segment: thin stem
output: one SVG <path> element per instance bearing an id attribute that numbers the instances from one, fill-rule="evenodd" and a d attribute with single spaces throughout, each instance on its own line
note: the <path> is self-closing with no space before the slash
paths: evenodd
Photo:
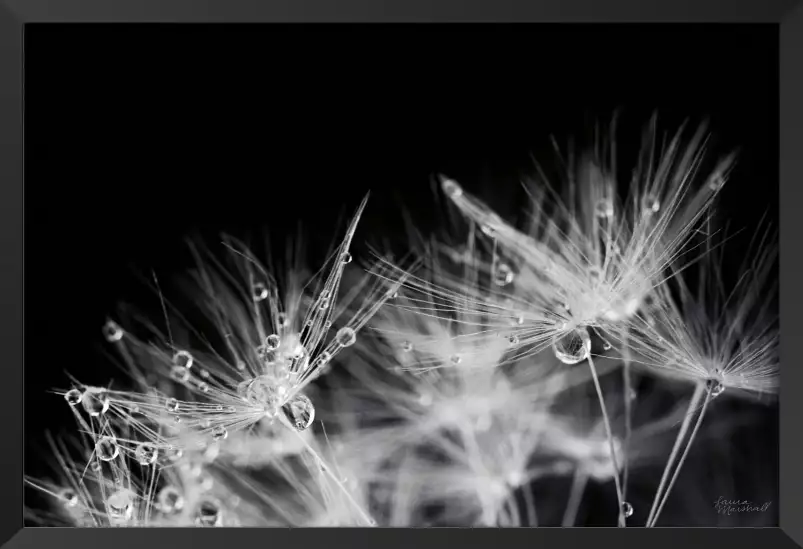
<path id="1" fill-rule="evenodd" d="M 648 524 L 648 527 L 653 527 L 657 521 L 678 476 L 698 431 L 701 425 L 705 415 L 707 407 L 711 399 L 712 392 L 710 388 L 706 393 L 702 407 L 697 420 L 687 443 L 684 451 L 667 489 L 665 492 L 660 505 L 655 513 L 651 524 Z"/>
<path id="2" fill-rule="evenodd" d="M 569 499 L 563 516 L 562 527 L 572 527 L 576 525 L 576 519 L 588 479 L 588 475 L 584 469 L 578 467 L 575 471 Z"/>
<path id="3" fill-rule="evenodd" d="M 630 445 L 632 430 L 632 401 L 631 396 L 632 390 L 631 367 L 631 360 L 628 342 L 629 331 L 625 330 L 623 341 L 623 368 L 625 431 L 623 449 L 624 457 L 622 483 L 623 498 L 626 500 L 629 476 L 629 469 Z"/>
<path id="4" fill-rule="evenodd" d="M 696 409 L 700 400 L 703 395 L 704 387 L 702 384 L 698 384 L 690 400 L 689 405 L 679 432 L 664 470 L 662 476 L 659 486 L 656 492 L 646 525 L 649 526 L 654 516 L 669 475 L 671 469 L 675 461 L 682 442 L 687 432 Z"/>
<path id="5" fill-rule="evenodd" d="M 597 373 L 591 356 L 589 355 L 588 360 L 601 409 L 603 417 L 603 421 L 610 448 L 611 458 L 614 470 L 613 476 L 618 500 L 619 520 L 619 527 L 625 527 L 625 519 L 623 507 L 624 500 L 619 477 L 620 471 L 616 454 L 612 430 Z"/>

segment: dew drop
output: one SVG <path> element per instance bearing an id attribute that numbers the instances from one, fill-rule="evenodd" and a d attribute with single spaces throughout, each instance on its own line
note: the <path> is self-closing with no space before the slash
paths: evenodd
<path id="1" fill-rule="evenodd" d="M 553 350 L 556 356 L 562 363 L 570 365 L 579 363 L 585 360 L 590 356 L 591 344 L 590 337 L 587 331 L 583 328 L 577 328 L 560 337 L 553 342 Z"/>
<path id="2" fill-rule="evenodd" d="M 413 346 L 411 342 L 407 341 L 406 341 L 402 343 L 401 347 L 404 352 L 410 352 L 413 350 Z"/>
<path id="3" fill-rule="evenodd" d="M 246 365 L 244 361 L 240 360 L 239 359 L 236 363 L 236 367 L 238 371 L 243 371 L 246 369 Z"/>
<path id="4" fill-rule="evenodd" d="M 104 436 L 95 444 L 95 449 L 98 459 L 108 462 L 114 460 L 119 454 L 119 448 L 114 437 L 108 436 Z"/>
<path id="5" fill-rule="evenodd" d="M 169 462 L 175 462 L 179 460 L 183 457 L 183 450 L 178 447 L 170 446 L 165 449 L 165 456 Z"/>
<path id="6" fill-rule="evenodd" d="M 220 526 L 222 522 L 222 511 L 220 503 L 213 499 L 204 499 L 197 505 L 195 516 L 195 522 L 198 526 L 205 527 L 213 527 Z"/>
<path id="7" fill-rule="evenodd" d="M 202 392 L 204 393 L 208 393 L 210 389 L 208 383 L 204 382 L 200 382 L 198 385 L 198 389 Z"/>
<path id="8" fill-rule="evenodd" d="M 453 354 L 450 358 L 450 362 L 455 365 L 460 364 L 462 360 L 461 356 L 458 354 Z"/>
<path id="9" fill-rule="evenodd" d="M 352 345 L 356 342 L 356 333 L 352 328 L 348 327 L 343 327 L 336 333 L 335 339 L 338 344 L 343 347 L 348 347 Z"/>
<path id="10" fill-rule="evenodd" d="M 448 197 L 453 199 L 458 198 L 463 195 L 463 190 L 461 186 L 455 181 L 450 179 L 443 179 L 441 184 L 444 194 Z"/>
<path id="11" fill-rule="evenodd" d="M 130 490 L 124 489 L 119 489 L 113 493 L 107 498 L 106 503 L 107 508 L 110 518 L 118 520 L 128 520 L 132 518 L 134 509 L 134 495 Z"/>
<path id="12" fill-rule="evenodd" d="M 514 274 L 510 266 L 505 263 L 498 263 L 495 268 L 493 280 L 496 285 L 502 287 L 506 286 L 513 282 L 514 278 Z"/>
<path id="13" fill-rule="evenodd" d="M 75 389 L 71 389 L 64 394 L 64 397 L 70 406 L 76 406 L 81 402 L 82 398 L 82 394 L 79 390 Z"/>
<path id="14" fill-rule="evenodd" d="M 61 491 L 58 496 L 61 501 L 65 506 L 70 507 L 74 507 L 78 505 L 79 501 L 78 495 L 74 490 L 70 488 L 66 488 Z"/>
<path id="15" fill-rule="evenodd" d="M 706 383 L 706 389 L 710 392 L 711 398 L 715 398 L 724 392 L 725 388 L 724 384 L 720 381 L 715 379 L 709 379 Z"/>
<path id="16" fill-rule="evenodd" d="M 628 395 L 629 400 L 632 402 L 637 400 L 638 394 L 635 388 L 631 387 L 629 390 Z"/>
<path id="17" fill-rule="evenodd" d="M 268 350 L 273 351 L 279 348 L 281 342 L 280 337 L 276 334 L 271 334 L 266 338 L 265 342 L 265 346 Z"/>
<path id="18" fill-rule="evenodd" d="M 205 418 L 201 420 L 199 424 L 202 429 L 209 429 L 211 426 L 211 421 L 209 418 Z"/>
<path id="19" fill-rule="evenodd" d="M 190 373 L 188 369 L 182 366 L 172 366 L 170 375 L 173 380 L 179 383 L 186 383 L 190 377 Z"/>
<path id="20" fill-rule="evenodd" d="M 212 432 L 212 436 L 213 440 L 218 441 L 224 440 L 228 437 L 228 433 L 227 429 L 223 426 L 219 426 L 214 428 Z"/>
<path id="21" fill-rule="evenodd" d="M 508 340 L 511 345 L 517 345 L 520 341 L 520 339 L 518 335 L 514 334 L 508 337 Z"/>
<path id="22" fill-rule="evenodd" d="M 627 502 L 623 502 L 622 505 L 622 512 L 625 518 L 628 518 L 632 516 L 634 512 L 633 506 L 629 503 Z"/>
<path id="23" fill-rule="evenodd" d="M 283 312 L 281 312 L 277 314 L 277 323 L 278 327 L 284 327 L 288 326 L 289 322 L 287 314 Z"/>
<path id="24" fill-rule="evenodd" d="M 608 219 L 614 217 L 614 209 L 613 202 L 609 199 L 602 199 L 598 201 L 595 207 L 595 213 L 598 218 L 604 219 Z"/>
<path id="25" fill-rule="evenodd" d="M 172 361 L 174 365 L 178 367 L 182 367 L 188 370 L 192 368 L 194 361 L 193 356 L 189 352 L 184 350 L 180 350 L 173 355 Z"/>
<path id="26" fill-rule="evenodd" d="M 146 466 L 152 465 L 156 462 L 158 455 L 158 450 L 154 445 L 147 443 L 143 443 L 138 445 L 135 451 L 135 458 L 141 465 Z"/>
<path id="27" fill-rule="evenodd" d="M 607 351 L 612 349 L 612 345 L 609 342 L 605 341 L 603 345 L 603 349 Z"/>
<path id="28" fill-rule="evenodd" d="M 269 293 L 267 288 L 264 283 L 260 282 L 255 282 L 252 287 L 252 297 L 255 302 L 259 302 L 263 301 L 268 298 Z"/>
<path id="29" fill-rule="evenodd" d="M 213 462 L 219 456 L 220 452 L 220 445 L 216 442 L 212 442 L 204 446 L 202 454 L 205 461 L 209 463 Z"/>
<path id="30" fill-rule="evenodd" d="M 347 252 L 343 252 L 341 255 L 341 263 L 345 265 L 351 263 L 352 259 L 351 253 Z"/>
<path id="31" fill-rule="evenodd" d="M 658 198 L 655 194 L 649 193 L 643 197 L 642 202 L 642 207 L 643 211 L 646 215 L 650 215 L 656 213 L 660 210 L 660 202 Z"/>
<path id="32" fill-rule="evenodd" d="M 208 379 L 210 376 L 209 372 L 206 370 L 202 369 L 199 373 L 200 377 L 204 379 Z"/>
<path id="33" fill-rule="evenodd" d="M 174 398 L 168 398 L 165 404 L 166 409 L 171 412 L 175 412 L 179 410 L 180 404 L 178 400 Z"/>
<path id="34" fill-rule="evenodd" d="M 93 461 L 91 465 L 91 467 L 92 471 L 97 473 L 101 471 L 102 467 L 102 466 L 99 461 Z"/>
<path id="35" fill-rule="evenodd" d="M 83 394 L 81 400 L 82 405 L 87 414 L 92 417 L 97 417 L 106 413 L 109 408 L 110 403 L 107 392 L 102 389 L 87 389 Z"/>
<path id="36" fill-rule="evenodd" d="M 323 297 L 319 300 L 319 309 L 321 310 L 325 310 L 329 308 L 330 302 L 329 298 Z"/>
<path id="37" fill-rule="evenodd" d="M 708 185 L 711 190 L 715 192 L 721 190 L 725 183 L 725 179 L 721 173 L 714 173 L 710 178 Z"/>
<path id="38" fill-rule="evenodd" d="M 175 486 L 166 486 L 160 490 L 157 497 L 157 501 L 160 511 L 166 514 L 172 514 L 181 511 L 184 506 L 184 499 L 180 491 Z"/>
<path id="39" fill-rule="evenodd" d="M 315 409 L 310 399 L 303 395 L 296 395 L 292 400 L 281 408 L 287 418 L 296 430 L 303 431 L 310 427 L 314 420 L 315 416 Z"/>
<path id="40" fill-rule="evenodd" d="M 120 341 L 123 337 L 124 333 L 121 327 L 116 323 L 114 321 L 108 320 L 105 324 L 103 328 L 103 333 L 105 338 L 110 342 L 115 342 Z"/>

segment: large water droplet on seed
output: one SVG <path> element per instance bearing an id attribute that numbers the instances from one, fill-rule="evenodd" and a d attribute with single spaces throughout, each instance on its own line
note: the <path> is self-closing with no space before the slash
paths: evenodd
<path id="1" fill-rule="evenodd" d="M 114 437 L 109 436 L 105 436 L 97 441 L 95 448 L 98 459 L 108 462 L 114 460 L 119 454 L 119 448 Z"/>
<path id="2" fill-rule="evenodd" d="M 110 403 L 108 395 L 104 389 L 98 389 L 92 388 L 86 390 L 83 394 L 81 400 L 82 405 L 87 414 L 93 417 L 97 417 L 106 413 L 109 407 Z"/>
<path id="3" fill-rule="evenodd" d="M 347 252 L 343 252 L 341 255 L 341 261 L 343 264 L 347 264 L 351 263 L 352 259 L 351 253 Z"/>
<path id="4" fill-rule="evenodd" d="M 226 439 L 228 435 L 227 429 L 223 426 L 218 426 L 213 429 L 212 434 L 213 440 L 220 441 Z"/>
<path id="5" fill-rule="evenodd" d="M 280 337 L 276 334 L 271 334 L 266 338 L 265 343 L 265 347 L 270 351 L 274 351 L 279 348 L 281 342 Z"/>
<path id="6" fill-rule="evenodd" d="M 188 370 L 192 368 L 194 361 L 193 356 L 189 352 L 184 350 L 180 350 L 173 355 L 172 361 L 173 365 L 177 367 L 182 367 Z"/>
<path id="7" fill-rule="evenodd" d="M 77 406 L 81 402 L 82 398 L 82 393 L 76 389 L 71 389 L 64 394 L 64 397 L 70 406 Z"/>
<path id="8" fill-rule="evenodd" d="M 706 389 L 711 393 L 711 398 L 715 398 L 724 392 L 725 388 L 724 384 L 720 381 L 715 379 L 709 379 L 706 383 Z"/>
<path id="9" fill-rule="evenodd" d="M 293 397 L 291 401 L 284 405 L 282 409 L 286 417 L 296 430 L 303 431 L 310 427 L 314 420 L 315 416 L 315 409 L 310 399 L 300 394 Z"/>
<path id="10" fill-rule="evenodd" d="M 562 363 L 571 365 L 576 364 L 585 360 L 590 356 L 591 346 L 590 336 L 585 328 L 577 328 L 560 337 L 553 342 L 553 350 L 556 356 Z"/>

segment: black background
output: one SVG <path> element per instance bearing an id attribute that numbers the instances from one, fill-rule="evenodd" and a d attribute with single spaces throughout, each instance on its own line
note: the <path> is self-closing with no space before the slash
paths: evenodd
<path id="1" fill-rule="evenodd" d="M 152 298 L 132 276 L 132 268 L 166 274 L 187 267 L 182 238 L 192 232 L 211 238 L 223 231 L 239 235 L 266 230 L 277 236 L 295 230 L 300 220 L 313 239 L 331 240 L 339 215 L 351 212 L 367 190 L 373 191 L 358 238 L 379 231 L 400 234 L 399 195 L 424 230 L 438 222 L 431 191 L 432 174 L 447 173 L 496 204 L 503 202 L 518 173 L 530 166 L 529 155 L 551 157 L 546 138 L 554 133 L 561 142 L 620 111 L 626 122 L 621 137 L 639 139 L 641 126 L 656 109 L 662 126 L 671 130 L 688 117 L 694 124 L 708 117 L 717 154 L 740 146 L 739 165 L 723 197 L 724 209 L 736 227 L 751 227 L 767 209 L 776 217 L 778 194 L 778 34 L 775 26 L 673 25 L 565 26 L 497 25 L 275 25 L 204 26 L 196 25 L 28 25 L 25 32 L 25 423 L 27 449 L 46 428 L 57 430 L 71 419 L 48 389 L 67 385 L 64 369 L 95 384 L 114 376 L 102 356 L 100 326 L 119 299 L 140 303 Z"/>

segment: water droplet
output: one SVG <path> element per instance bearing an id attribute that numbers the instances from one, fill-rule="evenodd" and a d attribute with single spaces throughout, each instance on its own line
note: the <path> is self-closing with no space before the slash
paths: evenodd
<path id="1" fill-rule="evenodd" d="M 190 373 L 188 369 L 182 366 L 172 366 L 170 375 L 173 380 L 180 383 L 186 383 L 190 377 Z"/>
<path id="2" fill-rule="evenodd" d="M 184 506 L 184 499 L 180 491 L 175 486 L 166 486 L 160 490 L 157 497 L 157 501 L 160 511 L 166 514 L 170 514 L 178 512 L 182 510 Z"/>
<path id="3" fill-rule="evenodd" d="M 612 345 L 608 342 L 606 340 L 603 344 L 603 349 L 607 351 L 612 349 Z"/>
<path id="4" fill-rule="evenodd" d="M 207 370 L 203 369 L 199 372 L 200 377 L 204 379 L 208 379 L 210 376 L 209 372 Z"/>
<path id="5" fill-rule="evenodd" d="M 329 298 L 323 297 L 319 300 L 319 309 L 321 310 L 325 310 L 329 308 L 330 302 Z"/>
<path id="6" fill-rule="evenodd" d="M 622 505 L 622 512 L 626 519 L 632 516 L 634 512 L 633 506 L 629 503 L 627 502 L 623 502 Z"/>
<path id="7" fill-rule="evenodd" d="M 236 363 L 236 366 L 237 370 L 242 371 L 243 371 L 246 369 L 246 365 L 244 361 L 240 360 L 239 359 Z"/>
<path id="8" fill-rule="evenodd" d="M 230 405 L 231 406 L 228 406 L 226 410 L 227 410 L 228 413 L 233 413 L 237 410 L 236 409 L 235 407 Z"/>
<path id="9" fill-rule="evenodd" d="M 451 363 L 456 365 L 460 363 L 462 360 L 461 356 L 458 354 L 453 354 L 450 358 Z"/>
<path id="10" fill-rule="evenodd" d="M 165 456 L 169 462 L 173 462 L 177 461 L 183 457 L 183 451 L 180 447 L 168 446 L 164 451 Z"/>
<path id="11" fill-rule="evenodd" d="M 481 232 L 487 236 L 491 238 L 495 238 L 496 236 L 496 232 L 494 228 L 489 224 L 484 224 L 480 226 L 480 228 Z"/>
<path id="12" fill-rule="evenodd" d="M 432 394 L 427 392 L 428 393 L 424 393 L 420 394 L 418 400 L 419 404 L 425 407 L 431 406 L 434 400 Z"/>
<path id="13" fill-rule="evenodd" d="M 413 346 L 411 342 L 407 341 L 404 341 L 401 346 L 402 350 L 406 352 L 410 352 L 413 350 Z"/>
<path id="14" fill-rule="evenodd" d="M 75 490 L 70 488 L 66 488 L 61 491 L 58 496 L 61 501 L 65 506 L 70 507 L 74 507 L 79 504 L 79 499 L 78 495 Z"/>
<path id="15" fill-rule="evenodd" d="M 635 388 L 631 387 L 628 393 L 628 397 L 631 402 L 636 400 L 638 396 L 638 394 Z"/>
<path id="16" fill-rule="evenodd" d="M 277 326 L 280 327 L 284 327 L 288 326 L 289 322 L 289 320 L 287 314 L 283 312 L 279 312 L 277 315 Z"/>
<path id="17" fill-rule="evenodd" d="M 282 407 L 285 416 L 298 431 L 303 431 L 310 427 L 314 420 L 315 416 L 315 409 L 310 399 L 303 395 L 296 395 L 292 400 Z"/>
<path id="18" fill-rule="evenodd" d="M 603 272 L 601 268 L 595 265 L 593 265 L 588 268 L 589 279 L 595 284 L 601 282 L 603 279 Z"/>
<path id="19" fill-rule="evenodd" d="M 143 443 L 138 445 L 135 451 L 135 458 L 141 465 L 146 466 L 154 464 L 156 462 L 158 455 L 158 450 L 154 445 L 147 443 Z"/>
<path id="20" fill-rule="evenodd" d="M 117 520 L 131 520 L 134 510 L 134 495 L 130 490 L 124 489 L 119 489 L 110 495 L 106 501 L 106 505 L 110 518 Z"/>
<path id="21" fill-rule="evenodd" d="M 227 429 L 223 426 L 218 426 L 213 429 L 212 434 L 213 440 L 217 441 L 224 440 L 228 437 L 228 433 Z"/>
<path id="22" fill-rule="evenodd" d="M 711 393 L 711 398 L 715 398 L 724 392 L 725 388 L 724 384 L 720 381 L 716 379 L 709 379 L 706 383 L 706 389 Z"/>
<path id="23" fill-rule="evenodd" d="M 182 367 L 188 370 L 192 368 L 194 361 L 193 356 L 188 351 L 182 350 L 175 353 L 172 359 L 172 362 L 175 366 Z"/>
<path id="24" fill-rule="evenodd" d="M 347 252 L 343 252 L 341 255 L 341 261 L 343 264 L 347 264 L 351 263 L 352 259 L 351 253 Z"/>
<path id="25" fill-rule="evenodd" d="M 182 422 L 182 420 L 181 416 L 177 415 L 175 416 L 174 417 L 174 422 L 177 424 Z"/>
<path id="26" fill-rule="evenodd" d="M 93 461 L 90 466 L 92 470 L 92 471 L 97 473 L 101 471 L 102 467 L 101 463 L 98 461 Z"/>
<path id="27" fill-rule="evenodd" d="M 113 461 L 119 454 L 119 448 L 114 437 L 108 436 L 104 436 L 96 442 L 95 449 L 98 459 L 104 461 Z"/>
<path id="28" fill-rule="evenodd" d="M 725 183 L 725 180 L 722 174 L 718 172 L 714 174 L 710 177 L 708 187 L 713 191 L 717 191 L 721 190 Z"/>
<path id="29" fill-rule="evenodd" d="M 64 397 L 70 406 L 77 406 L 81 402 L 82 398 L 82 394 L 79 390 L 75 389 L 71 389 L 64 394 Z"/>
<path id="30" fill-rule="evenodd" d="M 206 473 L 201 473 L 198 478 L 198 486 L 202 492 L 207 492 L 211 490 L 214 486 L 214 478 L 210 475 Z"/>
<path id="31" fill-rule="evenodd" d="M 281 342 L 280 337 L 276 334 L 271 334 L 266 338 L 265 342 L 265 346 L 269 351 L 274 351 L 279 348 Z"/>
<path id="32" fill-rule="evenodd" d="M 520 341 L 520 339 L 518 335 L 514 334 L 508 337 L 508 340 L 511 345 L 517 345 Z"/>
<path id="33" fill-rule="evenodd" d="M 446 196 L 453 199 L 458 198 L 463 195 L 463 190 L 461 186 L 455 181 L 450 179 L 443 179 L 441 183 L 442 189 Z"/>
<path id="34" fill-rule="evenodd" d="M 510 284 L 514 279 L 514 274 L 510 266 L 505 263 L 498 263 L 495 268 L 493 280 L 496 285 L 502 287 Z"/>
<path id="35" fill-rule="evenodd" d="M 103 333 L 108 342 L 116 342 L 121 340 L 124 336 L 124 332 L 120 326 L 116 323 L 114 321 L 108 320 L 105 324 L 103 328 Z"/>
<path id="36" fill-rule="evenodd" d="M 171 412 L 175 412 L 179 410 L 180 404 L 178 400 L 174 398 L 168 398 L 165 404 L 166 409 Z"/>
<path id="37" fill-rule="evenodd" d="M 643 211 L 646 215 L 650 215 L 656 213 L 660 210 L 660 202 L 656 194 L 648 193 L 643 197 L 642 201 L 642 205 Z"/>
<path id="38" fill-rule="evenodd" d="M 106 413 L 109 407 L 110 403 L 108 395 L 104 389 L 87 389 L 83 394 L 81 400 L 82 405 L 87 414 L 93 417 L 97 417 Z"/>
<path id="39" fill-rule="evenodd" d="M 195 522 L 198 526 L 207 527 L 213 527 L 220 526 L 222 522 L 222 511 L 220 503 L 213 499 L 204 499 L 197 505 L 195 516 Z"/>
<path id="40" fill-rule="evenodd" d="M 199 390 L 204 393 L 208 393 L 210 389 L 208 383 L 204 382 L 202 382 L 198 384 L 198 386 Z"/>
<path id="41" fill-rule="evenodd" d="M 335 339 L 338 344 L 343 347 L 348 347 L 352 345 L 356 342 L 356 333 L 352 328 L 348 327 L 343 327 L 336 333 Z"/>
<path id="42" fill-rule="evenodd" d="M 560 337 L 553 342 L 553 350 L 556 356 L 562 363 L 571 365 L 576 364 L 585 360 L 590 356 L 591 345 L 590 336 L 585 328 L 577 328 Z"/>
<path id="43" fill-rule="evenodd" d="M 252 287 L 252 297 L 255 302 L 260 302 L 268 298 L 269 293 L 267 288 L 264 283 L 260 282 L 255 282 Z"/>
<path id="44" fill-rule="evenodd" d="M 268 376 L 260 376 L 250 380 L 245 381 L 238 385 L 237 392 L 244 401 L 250 405 L 256 407 L 260 407 L 270 414 L 274 414 L 281 398 L 281 394 L 278 390 L 278 385 L 276 380 Z"/>
<path id="45" fill-rule="evenodd" d="M 614 208 L 613 201 L 609 199 L 602 199 L 598 201 L 595 207 L 595 213 L 598 218 L 604 219 L 608 219 L 614 217 Z"/>

